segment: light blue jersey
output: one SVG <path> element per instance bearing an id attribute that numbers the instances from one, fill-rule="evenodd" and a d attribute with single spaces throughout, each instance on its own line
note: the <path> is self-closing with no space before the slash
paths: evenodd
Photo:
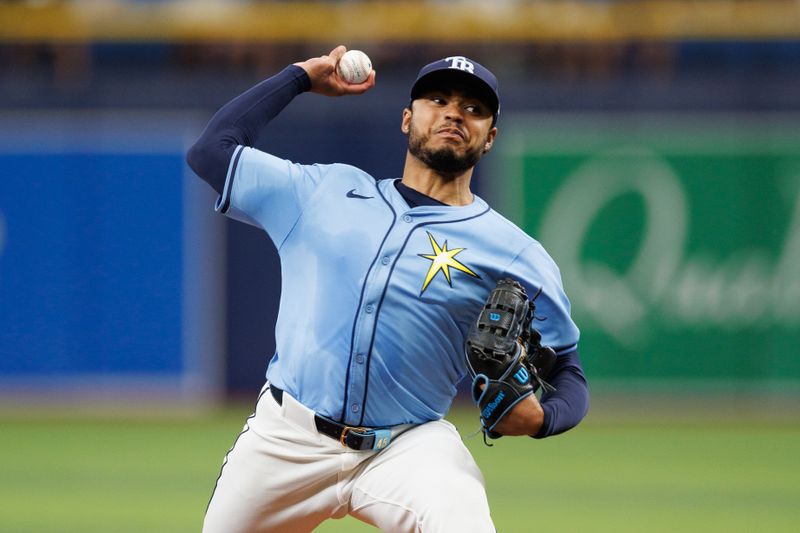
<path id="1" fill-rule="evenodd" d="M 378 180 L 349 165 L 299 165 L 248 147 L 238 146 L 232 156 L 223 194 L 217 202 L 217 211 L 265 229 L 279 251 L 282 271 L 282 292 L 276 328 L 276 352 L 267 370 L 267 379 L 316 412 L 349 425 L 375 427 L 435 420 L 445 416 L 466 369 L 463 346 L 466 333 L 496 281 L 507 276 L 522 282 L 530 296 L 543 289 L 536 303 L 536 327 L 542 334 L 542 343 L 565 353 L 576 348 L 579 332 L 571 319 L 558 268 L 541 245 L 476 197 L 469 206 L 422 206 L 411 209 L 390 180 Z"/>

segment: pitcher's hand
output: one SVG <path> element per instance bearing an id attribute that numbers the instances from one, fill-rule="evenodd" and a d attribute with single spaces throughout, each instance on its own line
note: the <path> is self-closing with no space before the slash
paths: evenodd
<path id="1" fill-rule="evenodd" d="M 309 59 L 295 64 L 306 70 L 311 82 L 311 92 L 331 96 L 337 96 L 361 94 L 375 86 L 375 70 L 371 72 L 367 80 L 359 84 L 349 84 L 338 75 L 336 68 L 338 62 L 347 50 L 344 46 L 340 45 L 333 49 L 329 54 Z"/>

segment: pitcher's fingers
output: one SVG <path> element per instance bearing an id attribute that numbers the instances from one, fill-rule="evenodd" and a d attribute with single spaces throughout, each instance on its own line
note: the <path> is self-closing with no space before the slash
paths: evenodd
<path id="1" fill-rule="evenodd" d="M 348 49 L 343 45 L 338 45 L 327 55 L 334 60 L 334 64 L 338 64 L 339 61 L 344 54 Z"/>
<path id="2" fill-rule="evenodd" d="M 347 89 L 349 94 L 361 94 L 365 92 L 375 86 L 376 82 L 376 73 L 373 69 L 370 73 L 366 81 L 359 84 L 348 84 Z"/>

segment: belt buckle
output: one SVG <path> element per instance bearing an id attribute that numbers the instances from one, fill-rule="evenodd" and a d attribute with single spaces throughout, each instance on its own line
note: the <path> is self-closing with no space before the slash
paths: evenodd
<path id="1" fill-rule="evenodd" d="M 340 435 L 340 444 L 343 446 L 348 447 L 346 443 L 346 438 L 347 434 L 351 431 L 365 432 L 368 429 L 361 427 L 356 427 L 344 426 L 344 427 Z"/>
<path id="2" fill-rule="evenodd" d="M 350 447 L 346 444 L 346 440 L 348 433 L 353 432 L 359 433 L 361 437 L 366 437 L 371 436 L 374 438 L 373 443 L 370 449 L 375 450 L 381 450 L 388 446 L 391 441 L 391 431 L 388 429 L 373 429 L 362 427 L 355 427 L 345 426 L 340 435 L 340 442 L 341 446 Z"/>
<path id="3" fill-rule="evenodd" d="M 347 444 L 347 434 L 352 431 L 359 434 L 361 437 L 365 437 L 369 434 L 370 428 L 360 427 L 346 426 L 342 429 L 342 433 L 339 437 L 339 443 L 346 448 L 350 448 Z"/>

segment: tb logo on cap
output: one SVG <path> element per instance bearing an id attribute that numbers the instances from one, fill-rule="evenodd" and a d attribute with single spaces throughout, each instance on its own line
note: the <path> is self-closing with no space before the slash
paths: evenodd
<path id="1" fill-rule="evenodd" d="M 444 60 L 450 62 L 450 68 L 458 69 L 464 71 L 474 74 L 474 65 L 466 57 L 460 56 L 451 56 L 453 57 L 448 57 Z"/>

